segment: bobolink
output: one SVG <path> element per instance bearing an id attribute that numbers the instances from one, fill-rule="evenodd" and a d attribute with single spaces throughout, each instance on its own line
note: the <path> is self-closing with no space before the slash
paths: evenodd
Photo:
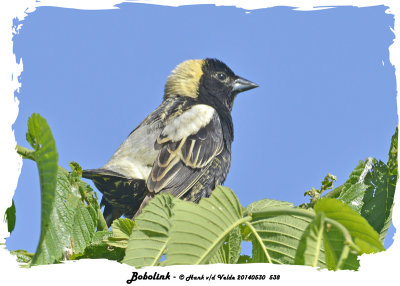
<path id="1" fill-rule="evenodd" d="M 137 215 L 150 198 L 161 192 L 169 193 L 179 198 L 197 203 L 203 197 L 208 197 L 216 186 L 224 182 L 230 167 L 231 155 L 231 146 L 233 139 L 233 126 L 231 112 L 234 100 L 238 93 L 257 87 L 257 85 L 234 74 L 231 69 L 222 62 L 215 59 L 206 59 L 202 60 L 188 60 L 178 65 L 166 81 L 163 103 L 147 117 L 128 137 L 102 168 L 83 171 L 83 177 L 90 179 L 103 194 L 101 205 L 105 205 L 104 216 L 108 225 L 115 219 L 123 215 L 130 218 Z"/>

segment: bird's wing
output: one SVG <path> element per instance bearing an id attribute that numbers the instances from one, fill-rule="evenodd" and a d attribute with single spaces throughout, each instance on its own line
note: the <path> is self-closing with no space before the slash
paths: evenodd
<path id="1" fill-rule="evenodd" d="M 157 158 L 154 163 L 150 174 L 147 181 L 147 187 L 151 193 L 166 192 L 178 197 L 184 195 L 198 180 L 211 164 L 212 160 L 222 151 L 224 143 L 222 129 L 219 117 L 214 109 L 210 107 L 202 108 L 203 107 L 195 108 L 192 107 L 167 125 L 157 140 L 161 148 Z"/>
<path id="2" fill-rule="evenodd" d="M 102 168 L 97 168 L 99 169 L 91 169 L 83 170 L 82 172 L 82 176 L 83 178 L 92 179 L 97 177 L 106 176 L 111 176 L 124 179 L 128 179 L 127 177 L 122 174 L 119 173 L 114 171 Z"/>

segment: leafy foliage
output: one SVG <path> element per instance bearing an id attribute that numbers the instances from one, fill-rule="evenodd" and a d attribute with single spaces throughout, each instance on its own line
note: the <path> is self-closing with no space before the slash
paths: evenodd
<path id="1" fill-rule="evenodd" d="M 112 225 L 112 232 L 108 230 L 94 191 L 81 180 L 82 170 L 77 163 L 71 162 L 71 173 L 57 166 L 57 152 L 51 132 L 45 120 L 36 113 L 29 120 L 27 138 L 34 151 L 18 146 L 18 152 L 25 158 L 35 160 L 38 166 L 40 178 L 42 206 L 41 237 L 35 255 L 22 250 L 12 252 L 19 262 L 31 265 L 57 263 L 63 260 L 73 260 L 85 258 L 106 258 L 138 267 L 165 265 L 224 263 L 266 263 L 306 265 L 334 270 L 345 269 L 357 270 L 359 266 L 358 256 L 365 253 L 374 253 L 385 250 L 382 243 L 390 224 L 394 193 L 398 175 L 397 154 L 397 132 L 393 135 L 387 164 L 372 158 L 360 161 L 345 183 L 322 197 L 322 193 L 332 188 L 336 177 L 330 174 L 325 177 L 319 189 L 313 188 L 305 193 L 311 197 L 310 202 L 297 207 L 288 202 L 265 199 L 254 202 L 243 208 L 232 190 L 218 185 L 209 198 L 203 198 L 199 204 L 180 200 L 168 194 L 157 194 L 134 221 L 124 218 L 116 219 Z M 15 224 L 15 205 L 5 212 L 10 232 Z M 241 241 L 250 241 L 252 245 L 252 255 L 241 255 Z"/>
<path id="2" fill-rule="evenodd" d="M 170 220 L 175 207 L 175 203 L 180 202 L 179 200 L 168 194 L 160 194 L 150 201 L 148 205 L 144 208 L 142 213 L 135 219 L 136 226 L 132 232 L 128 244 L 125 257 L 123 262 L 136 267 L 159 265 L 159 262 L 166 248 L 169 237 L 169 232 L 171 225 Z"/>
<path id="3" fill-rule="evenodd" d="M 240 255 L 238 260 L 237 263 L 238 264 L 242 264 L 251 263 L 252 261 L 251 257 L 247 255 Z"/>
<path id="4" fill-rule="evenodd" d="M 310 196 L 310 202 L 311 203 L 302 205 L 302 207 L 306 207 L 311 206 L 318 200 L 319 200 L 323 192 L 325 192 L 325 191 L 333 188 L 333 182 L 337 180 L 336 176 L 333 175 L 328 173 L 325 177 L 323 181 L 322 180 L 320 189 L 315 189 L 313 186 L 312 189 L 305 192 L 303 196 Z"/>
<path id="5" fill-rule="evenodd" d="M 7 209 L 5 213 L 4 220 L 6 223 L 7 221 L 8 231 L 8 232 L 12 233 L 12 232 L 15 227 L 16 219 L 16 211 L 14 202 L 12 199 L 12 205 L 8 208 Z"/>
<path id="6" fill-rule="evenodd" d="M 45 231 L 43 235 L 44 238 L 51 237 L 51 239 L 44 239 L 39 244 L 32 264 L 45 264 L 57 262 L 75 253 L 82 253 L 89 244 L 94 234 L 98 219 L 96 209 L 91 205 L 84 204 L 78 190 L 80 186 L 71 178 L 72 176 L 59 168 L 57 177 L 56 194 L 53 201 L 49 219 L 46 225 Z M 88 186 L 86 191 L 91 192 Z"/>
<path id="7" fill-rule="evenodd" d="M 279 207 L 274 207 L 269 203 L 265 209 L 259 209 L 258 212 L 252 213 L 252 221 L 247 225 L 252 231 L 251 235 L 253 246 L 253 260 L 263 262 L 282 264 L 295 264 L 296 251 L 304 232 L 312 220 L 314 212 L 298 210 L 293 213 L 293 208 L 289 206 Z M 318 266 L 325 267 L 324 260 L 320 258 Z M 282 205 L 282 202 L 277 202 L 277 206 Z M 325 256 L 322 252 L 321 257 Z"/>
<path id="8" fill-rule="evenodd" d="M 26 135 L 26 138 L 34 150 L 32 155 L 37 164 L 39 172 L 41 193 L 41 232 L 38 250 L 35 254 L 32 260 L 32 264 L 42 264 L 48 261 L 54 262 L 54 255 L 51 250 L 45 254 L 47 258 L 42 257 L 44 253 L 43 248 L 49 247 L 54 249 L 58 241 L 52 241 L 44 239 L 51 230 L 48 229 L 51 222 L 51 214 L 55 198 L 57 178 L 57 170 L 58 154 L 56 148 L 55 141 L 46 120 L 38 114 L 33 114 L 28 121 L 28 131 Z"/>
<path id="9" fill-rule="evenodd" d="M 371 169 L 373 164 L 374 160 L 373 158 L 368 158 L 364 161 L 360 161 L 359 163 L 350 175 L 348 180 L 344 184 L 338 199 L 342 201 L 351 207 L 356 212 L 360 213 L 363 205 L 363 199 L 367 186 L 364 182 L 366 176 Z"/>
<path id="10" fill-rule="evenodd" d="M 263 199 L 252 203 L 247 206 L 245 210 L 245 213 L 251 213 L 258 212 L 269 209 L 269 208 L 274 207 L 287 207 L 291 208 L 295 206 L 292 203 L 288 202 L 275 200 L 269 199 Z"/>
<path id="11" fill-rule="evenodd" d="M 379 233 L 381 242 L 383 242 L 391 222 L 391 216 L 394 196 L 398 174 L 397 152 L 398 146 L 398 127 L 392 138 L 391 145 L 389 152 L 389 156 L 388 163 L 386 164 L 373 158 L 368 158 L 364 161 L 360 161 L 359 165 L 355 169 L 350 175 L 349 179 L 345 183 L 338 199 L 344 202 L 367 219 L 368 223 Z"/>
<path id="12" fill-rule="evenodd" d="M 17 256 L 17 262 L 24 263 L 30 263 L 34 255 L 33 253 L 30 253 L 24 250 L 18 250 L 14 251 L 10 251 L 10 253 L 16 256 Z"/>
<path id="13" fill-rule="evenodd" d="M 202 199 L 198 205 L 188 202 L 184 202 L 177 204 L 174 210 L 174 215 L 171 219 L 171 230 L 169 235 L 169 239 L 167 257 L 164 265 L 191 264 L 206 264 L 210 258 L 214 255 L 218 249 L 222 245 L 228 234 L 246 220 L 242 216 L 242 208 L 232 190 L 221 187 L 217 187 L 210 198 Z"/>
<path id="14" fill-rule="evenodd" d="M 125 248 L 127 247 L 129 238 L 135 225 L 135 222 L 130 219 L 125 218 L 123 219 L 122 218 L 115 220 L 112 224 L 112 235 L 108 236 L 107 239 L 107 245 L 121 248 Z"/>
<path id="15" fill-rule="evenodd" d="M 305 230 L 302 236 L 297 249 L 295 259 L 295 264 L 304 265 L 318 266 L 318 261 L 320 257 L 321 253 L 320 249 L 321 249 L 323 243 L 324 223 L 324 216 L 321 214 L 317 214 L 316 216 L 310 223 Z"/>
<path id="16" fill-rule="evenodd" d="M 112 232 L 108 231 L 97 231 L 94 235 L 91 242 L 85 249 L 83 253 L 78 254 L 74 254 L 68 259 L 73 260 L 77 260 L 85 258 L 90 258 L 94 259 L 101 258 L 105 258 L 111 260 L 121 261 L 124 257 L 125 251 L 123 248 L 115 247 L 109 245 L 107 240 L 112 236 Z"/>
<path id="17" fill-rule="evenodd" d="M 323 239 L 324 246 L 325 252 L 326 264 L 328 269 L 333 270 L 345 269 L 354 270 L 359 268 L 359 262 L 357 258 L 359 252 L 349 247 L 348 237 L 345 236 L 342 231 L 337 225 L 333 225 L 325 221 L 324 226 Z"/>
<path id="18" fill-rule="evenodd" d="M 382 243 L 379 240 L 379 236 L 376 231 L 372 228 L 364 218 L 354 211 L 347 205 L 337 200 L 329 198 L 324 198 L 317 202 L 314 208 L 315 211 L 324 213 L 327 217 L 339 223 L 347 229 L 354 240 L 359 249 L 361 253 L 372 253 L 384 250 Z"/>
<path id="19" fill-rule="evenodd" d="M 236 264 L 239 258 L 241 250 L 241 241 L 242 243 L 240 228 L 236 227 L 229 233 L 225 241 L 220 249 L 220 252 L 222 252 L 222 258 L 220 263 L 229 264 Z M 213 263 L 212 261 L 209 262 Z M 213 262 L 216 263 L 218 262 Z"/>
<path id="20" fill-rule="evenodd" d="M 362 216 L 366 218 L 371 225 L 378 233 L 382 234 L 382 241 L 385 236 L 391 221 L 391 214 L 393 203 L 395 189 L 395 185 L 397 178 L 397 176 L 389 174 L 389 171 L 387 165 L 380 161 L 375 161 L 372 170 L 367 175 L 365 179 L 365 184 L 367 185 L 367 189 L 363 198 L 363 206 L 361 210 Z"/>
<path id="21" fill-rule="evenodd" d="M 41 218 L 41 229 L 40 240 L 36 251 L 31 261 L 32 265 L 55 263 L 67 258 L 68 260 L 71 255 L 76 254 L 83 253 L 92 240 L 101 215 L 100 208 L 97 200 L 97 196 L 89 186 L 80 180 L 81 172 L 81 168 L 75 163 L 71 163 L 72 172 L 70 173 L 57 166 L 57 160 L 58 156 L 54 140 L 47 122 L 38 114 L 33 114 L 28 121 L 28 128 L 27 139 L 35 151 L 26 154 L 26 157 L 34 160 L 37 164 L 39 171 L 41 190 L 42 209 Z"/>

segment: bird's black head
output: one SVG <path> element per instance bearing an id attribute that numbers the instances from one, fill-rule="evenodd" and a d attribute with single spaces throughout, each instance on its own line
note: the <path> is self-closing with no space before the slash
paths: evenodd
<path id="1" fill-rule="evenodd" d="M 185 96 L 193 98 L 197 101 L 214 107 L 218 110 L 219 108 L 224 107 L 231 111 L 234 99 L 238 93 L 257 87 L 257 85 L 234 74 L 230 68 L 222 62 L 216 59 L 206 59 L 202 60 L 189 60 L 179 64 L 169 77 L 165 87 L 165 98 L 173 96 Z"/>
<path id="2" fill-rule="evenodd" d="M 233 105 L 233 101 L 238 93 L 257 87 L 257 85 L 234 74 L 232 70 L 224 63 L 216 59 L 205 59 L 202 69 L 203 70 L 203 74 L 200 80 L 198 95 L 199 101 L 209 104 L 213 106 L 217 106 L 221 104 L 231 110 Z"/>

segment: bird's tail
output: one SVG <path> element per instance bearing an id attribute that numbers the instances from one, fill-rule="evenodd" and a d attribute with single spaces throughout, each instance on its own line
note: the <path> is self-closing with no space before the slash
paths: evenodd
<path id="1" fill-rule="evenodd" d="M 126 176 L 110 170 L 99 168 L 100 169 L 83 170 L 82 177 L 92 180 L 97 188 L 103 195 L 100 206 L 105 206 L 103 213 L 105 219 L 108 226 L 112 225 L 112 221 L 124 215 L 129 218 L 132 218 L 139 208 L 148 192 L 145 180 L 132 178 L 127 178 Z"/>

